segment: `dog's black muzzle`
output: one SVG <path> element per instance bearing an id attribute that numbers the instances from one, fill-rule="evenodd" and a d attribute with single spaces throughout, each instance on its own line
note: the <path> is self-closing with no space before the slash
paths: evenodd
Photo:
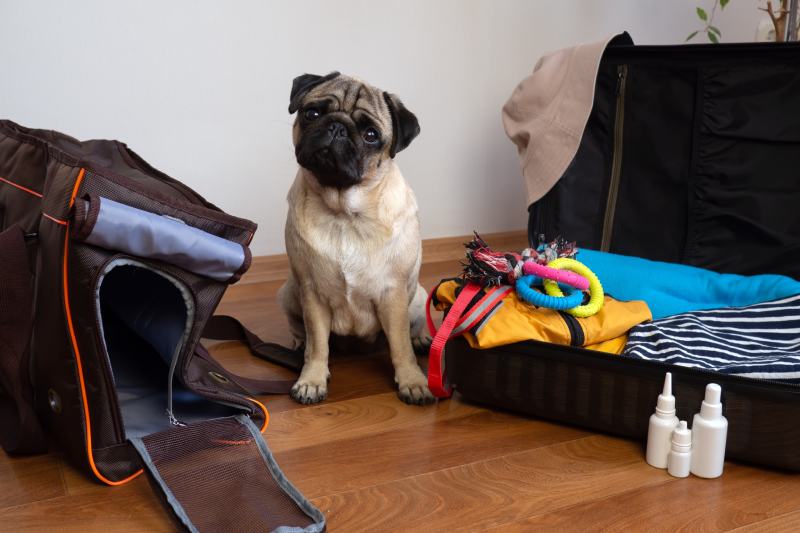
<path id="1" fill-rule="evenodd" d="M 322 186 L 343 189 L 357 184 L 362 180 L 363 164 L 362 147 L 358 136 L 344 123 L 334 119 L 319 121 L 303 131 L 295 150 L 298 163 L 313 173 Z"/>

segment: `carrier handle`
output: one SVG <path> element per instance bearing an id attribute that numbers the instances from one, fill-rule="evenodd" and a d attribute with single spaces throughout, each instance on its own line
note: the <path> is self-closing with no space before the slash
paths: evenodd
<path id="1" fill-rule="evenodd" d="M 264 341 L 235 318 L 227 315 L 214 315 L 207 323 L 201 337 L 216 340 L 233 340 L 245 342 L 254 356 L 298 372 L 302 370 L 304 359 L 303 350 L 293 350 L 278 344 Z"/>
<path id="2" fill-rule="evenodd" d="M 29 347 L 33 321 L 33 300 L 32 279 L 27 256 L 24 231 L 17 225 L 12 225 L 0 234 L 0 331 L 0 443 L 7 453 L 43 453 L 47 451 L 47 443 L 43 429 L 34 409 L 33 390 L 29 373 Z"/>

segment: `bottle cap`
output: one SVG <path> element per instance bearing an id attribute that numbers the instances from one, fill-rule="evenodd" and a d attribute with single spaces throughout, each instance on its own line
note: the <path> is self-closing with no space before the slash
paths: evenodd
<path id="1" fill-rule="evenodd" d="M 675 415 L 675 398 L 672 394 L 672 377 L 670 372 L 666 372 L 662 393 L 658 397 L 656 409 L 657 414 L 664 417 L 670 417 Z"/>
<path id="2" fill-rule="evenodd" d="M 687 429 L 687 422 L 683 419 L 673 431 L 672 437 L 673 449 L 677 446 L 684 447 L 689 447 L 691 444 L 691 430 Z"/>
<path id="3" fill-rule="evenodd" d="M 704 418 L 709 419 L 719 418 L 722 414 L 721 393 L 721 387 L 717 384 L 711 383 L 706 386 L 705 397 L 701 405 L 700 415 Z"/>

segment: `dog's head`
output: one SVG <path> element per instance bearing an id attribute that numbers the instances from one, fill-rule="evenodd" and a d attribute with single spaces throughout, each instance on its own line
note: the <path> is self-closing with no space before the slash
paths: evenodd
<path id="1" fill-rule="evenodd" d="M 420 131 L 418 120 L 395 95 L 387 93 L 353 78 L 334 72 L 324 76 L 305 74 L 294 79 L 290 97 L 289 114 L 297 112 L 293 131 L 296 159 L 301 166 L 311 172 L 322 186 L 343 189 L 368 181 L 379 175 L 382 164 L 408 146 Z"/>

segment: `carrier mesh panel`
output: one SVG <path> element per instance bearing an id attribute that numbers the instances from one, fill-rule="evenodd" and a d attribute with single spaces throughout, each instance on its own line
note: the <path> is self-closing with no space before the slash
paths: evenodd
<path id="1" fill-rule="evenodd" d="M 321 514 L 286 480 L 264 444 L 260 451 L 258 441 L 264 442 L 254 425 L 244 417 L 230 417 L 170 429 L 134 441 L 157 483 L 161 485 L 178 518 L 192 531 L 211 532 L 239 532 L 272 531 L 281 526 L 299 528 L 312 532 L 324 530 L 324 520 Z"/>

